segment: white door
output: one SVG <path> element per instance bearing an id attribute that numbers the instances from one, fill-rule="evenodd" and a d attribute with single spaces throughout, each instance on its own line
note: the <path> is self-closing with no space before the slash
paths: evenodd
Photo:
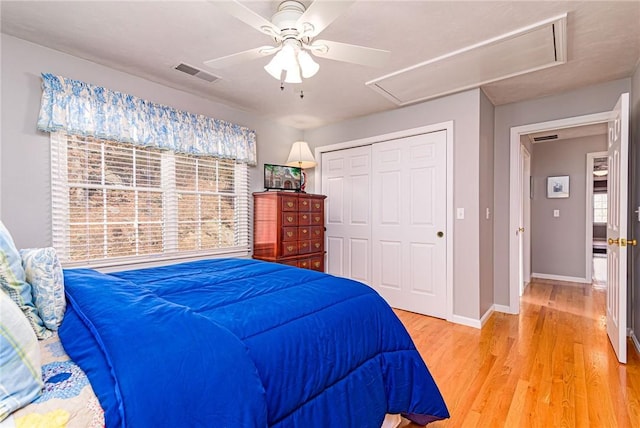
<path id="1" fill-rule="evenodd" d="M 621 95 L 612 113 L 612 117 L 608 125 L 608 165 L 609 169 L 608 184 L 608 207 L 607 236 L 609 244 L 607 248 L 607 299 L 606 303 L 607 331 L 608 335 L 619 361 L 625 364 L 627 360 L 626 333 L 627 317 L 627 227 L 628 165 L 629 111 L 629 93 Z"/>
<path id="2" fill-rule="evenodd" d="M 522 203 L 521 212 L 521 229 L 523 230 L 521 243 L 522 247 L 522 261 L 521 265 L 523 269 L 520 285 L 520 295 L 521 297 L 525 287 L 530 282 L 531 274 L 531 223 L 530 219 L 531 193 L 531 158 L 529 153 L 524 146 L 521 146 L 522 164 L 522 173 L 521 177 L 522 183 L 522 194 L 521 199 Z"/>
<path id="3" fill-rule="evenodd" d="M 370 262 L 371 258 L 370 185 L 370 159 L 371 145 L 324 153 L 322 153 L 322 191 L 327 197 L 325 204 L 326 239 L 327 258 L 325 271 L 331 274 L 353 279 L 371 285 Z"/>
<path id="4" fill-rule="evenodd" d="M 441 318 L 446 316 L 446 217 L 446 131 L 435 132 L 372 145 L 372 197 L 373 287 L 394 307 Z"/>

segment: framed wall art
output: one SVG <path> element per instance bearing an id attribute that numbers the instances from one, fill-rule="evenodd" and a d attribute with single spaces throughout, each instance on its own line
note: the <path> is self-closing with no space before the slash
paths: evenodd
<path id="1" fill-rule="evenodd" d="M 569 178 L 568 174 L 563 176 L 551 176 L 547 177 L 547 198 L 568 198 L 570 194 L 569 189 Z"/>

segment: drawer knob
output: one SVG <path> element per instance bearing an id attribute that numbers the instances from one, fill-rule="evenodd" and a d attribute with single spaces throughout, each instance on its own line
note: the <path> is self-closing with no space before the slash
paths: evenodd
<path id="1" fill-rule="evenodd" d="M 292 246 L 288 246 L 287 249 L 289 251 L 293 251 L 294 247 Z"/>
<path id="2" fill-rule="evenodd" d="M 292 216 L 288 216 L 287 219 L 288 222 L 293 222 L 293 218 Z"/>
<path id="3" fill-rule="evenodd" d="M 290 208 L 292 208 L 294 204 L 292 203 L 294 202 L 289 201 L 288 203 L 287 201 L 287 206 Z"/>
<path id="4" fill-rule="evenodd" d="M 289 231 L 288 230 L 287 235 L 288 237 L 292 237 L 293 236 L 293 232 Z"/>

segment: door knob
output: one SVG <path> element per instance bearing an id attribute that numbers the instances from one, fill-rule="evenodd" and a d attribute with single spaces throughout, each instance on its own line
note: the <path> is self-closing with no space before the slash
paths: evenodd
<path id="1" fill-rule="evenodd" d="M 618 238 L 614 239 L 613 238 L 609 238 L 608 240 L 608 244 L 611 245 L 619 245 L 619 241 L 620 242 Z"/>
<path id="2" fill-rule="evenodd" d="M 631 246 L 636 246 L 637 244 L 637 243 L 636 239 L 632 239 L 626 240 L 628 239 L 621 238 L 620 241 L 620 246 L 624 246 L 623 247 L 628 245 Z"/>
<path id="3" fill-rule="evenodd" d="M 441 238 L 442 236 L 443 238 L 444 234 L 442 231 L 438 231 L 437 234 L 437 236 Z"/>

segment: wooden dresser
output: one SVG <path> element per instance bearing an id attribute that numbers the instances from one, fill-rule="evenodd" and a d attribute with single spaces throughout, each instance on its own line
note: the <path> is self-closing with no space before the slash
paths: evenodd
<path id="1" fill-rule="evenodd" d="M 268 191 L 253 194 L 254 200 L 254 236 L 253 259 L 275 262 L 324 272 L 324 200 L 327 196 L 302 193 Z"/>

